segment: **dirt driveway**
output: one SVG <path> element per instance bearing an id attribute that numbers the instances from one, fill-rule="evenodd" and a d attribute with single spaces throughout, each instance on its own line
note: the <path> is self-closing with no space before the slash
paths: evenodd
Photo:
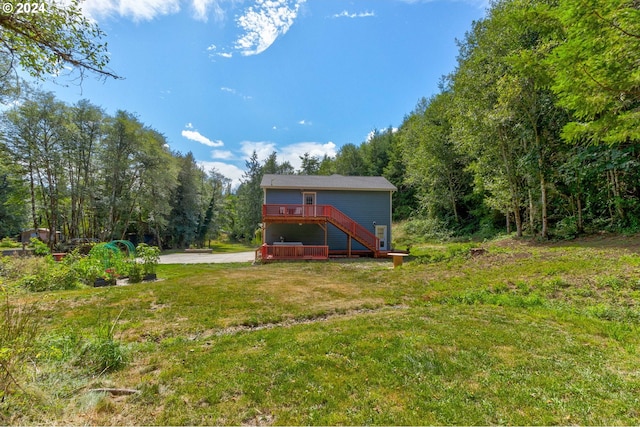
<path id="1" fill-rule="evenodd" d="M 212 254 L 194 253 L 178 253 L 163 255 L 160 256 L 159 264 L 186 264 L 209 263 L 231 263 L 254 262 L 255 254 L 252 250 L 251 252 L 229 253 Z"/>

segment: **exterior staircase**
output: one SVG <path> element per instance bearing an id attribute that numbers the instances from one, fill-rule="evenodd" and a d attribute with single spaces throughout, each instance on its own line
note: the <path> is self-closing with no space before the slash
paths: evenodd
<path id="1" fill-rule="evenodd" d="M 379 246 L 379 240 L 376 235 L 333 206 L 329 205 L 263 205 L 263 220 L 274 222 L 328 222 L 373 252 L 374 257 L 378 257 L 380 253 Z"/>

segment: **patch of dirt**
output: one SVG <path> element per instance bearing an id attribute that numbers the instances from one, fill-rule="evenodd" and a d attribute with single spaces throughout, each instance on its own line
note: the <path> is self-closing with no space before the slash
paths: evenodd
<path id="1" fill-rule="evenodd" d="M 389 310 L 399 310 L 409 308 L 404 305 L 387 305 L 376 308 L 362 308 L 352 309 L 342 312 L 325 313 L 307 317 L 287 319 L 278 322 L 266 323 L 254 325 L 236 325 L 221 329 L 205 331 L 188 337 L 192 340 L 199 340 L 206 339 L 212 336 L 216 336 L 233 335 L 244 332 L 251 332 L 282 327 L 289 327 L 297 325 L 310 324 L 327 321 L 337 318 L 343 318 L 358 315 L 376 313 Z"/>

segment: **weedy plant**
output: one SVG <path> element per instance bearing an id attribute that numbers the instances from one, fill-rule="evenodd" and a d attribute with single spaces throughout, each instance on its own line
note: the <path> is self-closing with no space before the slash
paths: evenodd
<path id="1" fill-rule="evenodd" d="M 111 323 L 103 321 L 98 326 L 94 335 L 84 346 L 78 359 L 78 363 L 83 365 L 89 367 L 94 374 L 102 374 L 118 370 L 126 365 L 127 361 L 127 349 L 121 342 L 115 339 L 114 331 L 122 311 L 115 320 Z"/>
<path id="2" fill-rule="evenodd" d="M 15 391 L 24 391 L 21 386 L 21 379 L 25 366 L 26 361 L 31 353 L 38 328 L 38 311 L 34 305 L 26 306 L 19 306 L 12 303 L 9 296 L 9 292 L 0 282 L 0 295 L 2 299 L 0 311 L 0 401 L 4 402 Z"/>

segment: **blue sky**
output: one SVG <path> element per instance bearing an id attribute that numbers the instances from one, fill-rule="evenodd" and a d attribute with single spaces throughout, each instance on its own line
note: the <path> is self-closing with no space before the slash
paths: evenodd
<path id="1" fill-rule="evenodd" d="M 44 89 L 54 91 L 59 99 L 72 103 L 85 97 L 111 114 L 120 109 L 136 114 L 142 122 L 164 134 L 173 150 L 192 153 L 207 170 L 214 168 L 237 183 L 242 176 L 247 159 L 255 149 L 261 160 L 275 150 L 280 161 L 287 160 L 297 167 L 304 153 L 333 156 L 342 144 L 361 144 L 372 130 L 399 126 L 421 97 L 436 94 L 441 76 L 455 70 L 457 52 L 456 39 L 462 39 L 474 20 L 484 17 L 486 3 L 481 0 L 456 1 L 384 0 L 86 0 L 83 9 L 105 32 L 111 59 L 110 68 L 125 79 L 101 81 L 89 77 L 79 86 L 72 84 L 45 85 Z"/>

